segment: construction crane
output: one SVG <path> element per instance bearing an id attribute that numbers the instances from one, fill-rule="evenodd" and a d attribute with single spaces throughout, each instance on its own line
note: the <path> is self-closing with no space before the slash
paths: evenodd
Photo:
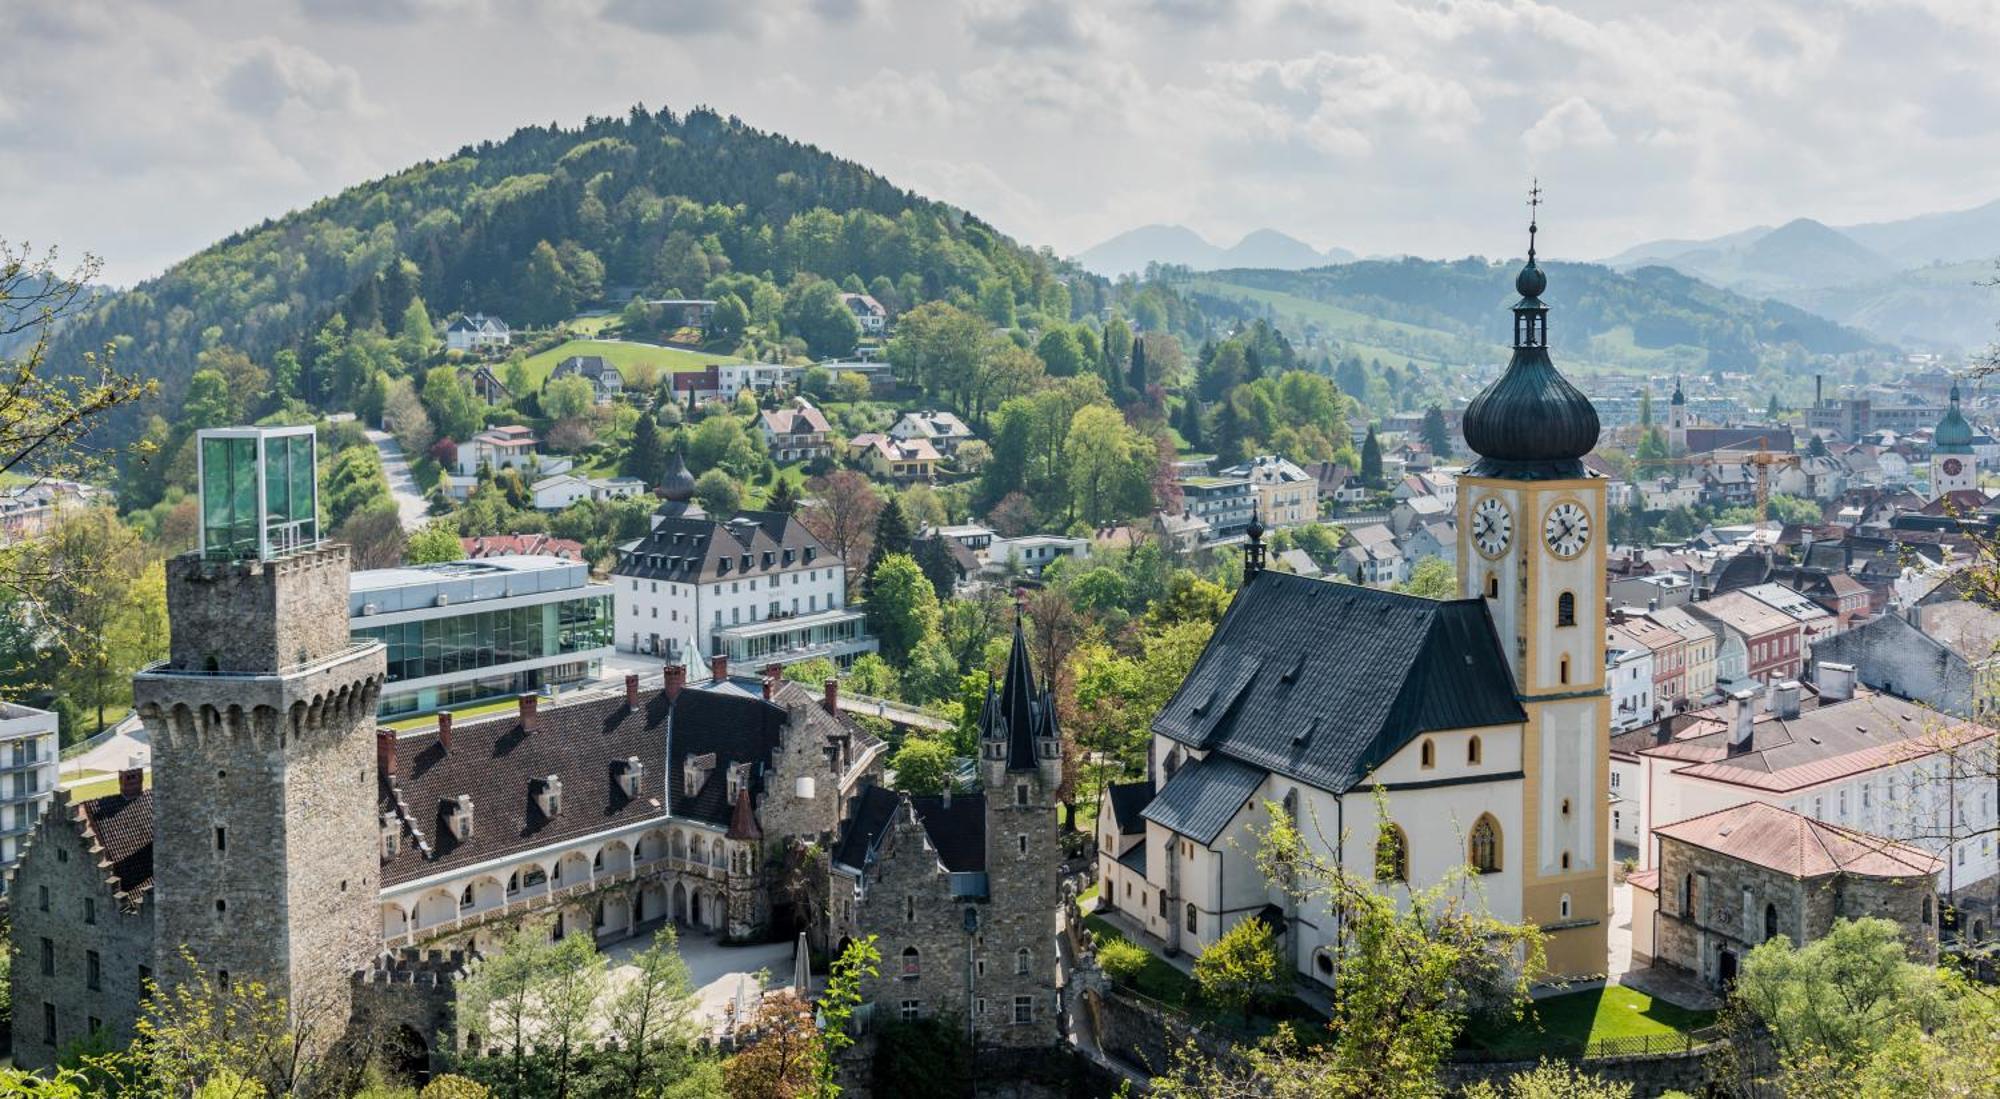
<path id="1" fill-rule="evenodd" d="M 1759 522 L 1768 520 L 1771 475 L 1774 469 L 1795 468 L 1801 464 L 1801 455 L 1775 452 L 1768 449 L 1768 436 L 1758 436 L 1755 440 L 1758 449 L 1743 454 L 1741 463 L 1755 468 L 1755 499 Z M 1691 468 L 1723 463 L 1712 458 L 1699 459 L 1682 456 L 1633 462 L 1637 467 L 1672 466 Z M 1709 454 L 1742 453 L 1735 448 L 1724 448 Z"/>

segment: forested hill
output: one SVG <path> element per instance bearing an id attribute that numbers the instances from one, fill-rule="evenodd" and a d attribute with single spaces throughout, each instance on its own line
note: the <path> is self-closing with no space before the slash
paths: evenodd
<path id="1" fill-rule="evenodd" d="M 858 164 L 700 108 L 680 116 L 636 108 L 622 119 L 590 119 L 578 128 L 534 127 L 362 185 L 224 240 L 127 292 L 112 296 L 61 332 L 57 362 L 115 340 L 121 365 L 161 379 L 162 395 L 147 408 L 125 409 L 116 433 L 129 438 L 148 417 L 178 412 L 200 353 L 222 345 L 268 367 L 283 349 L 300 356 L 301 393 L 278 395 L 329 408 L 345 396 L 319 384 L 312 337 L 337 313 L 351 330 L 381 328 L 393 336 L 417 295 L 434 319 L 462 310 L 495 313 L 517 326 L 550 324 L 568 318 L 579 305 L 613 293 L 703 295 L 725 276 L 751 310 L 779 311 L 811 276 L 866 288 L 894 309 L 960 291 L 992 295 L 1003 282 L 1023 308 L 1071 313 L 1053 260 L 1023 248 L 963 212 L 905 191 Z"/>
<path id="2" fill-rule="evenodd" d="M 1625 274 L 1597 264 L 1543 263 L 1551 284 L 1546 296 L 1554 310 L 1550 333 L 1555 347 L 1607 360 L 1673 351 L 1683 358 L 1696 353 L 1709 368 L 1745 370 L 1776 354 L 1840 355 L 1876 347 L 1867 335 L 1781 302 L 1748 298 L 1661 267 L 1644 267 Z M 1202 290 L 1228 298 L 1232 286 L 1286 297 L 1269 303 L 1282 315 L 1286 298 L 1339 307 L 1339 311 L 1499 346 L 1509 342 L 1512 275 L 1519 261 L 1496 263 L 1470 258 L 1454 261 L 1410 259 L 1359 262 L 1305 271 L 1235 270 L 1203 275 Z M 1313 320 L 1310 311 L 1301 309 L 1302 319 Z"/>

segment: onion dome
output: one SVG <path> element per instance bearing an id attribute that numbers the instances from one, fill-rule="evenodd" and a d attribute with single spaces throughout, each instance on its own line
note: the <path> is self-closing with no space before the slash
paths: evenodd
<path id="1" fill-rule="evenodd" d="M 1531 220 L 1528 258 L 1515 283 L 1523 298 L 1514 305 L 1513 354 L 1504 373 L 1469 403 L 1461 421 L 1466 444 L 1481 457 L 1469 472 L 1476 476 L 1534 480 L 1581 478 L 1587 475 L 1581 459 L 1596 446 L 1600 421 L 1590 400 L 1556 369 L 1547 353 L 1547 307 L 1538 297 L 1547 285 L 1546 275 L 1536 266 L 1533 241 L 1537 226 Z"/>
<path id="2" fill-rule="evenodd" d="M 685 503 L 693 498 L 696 486 L 695 479 L 686 467 L 681 447 L 677 446 L 668 464 L 661 486 L 661 493 L 668 502 Z"/>
<path id="3" fill-rule="evenodd" d="M 1675 406 L 1682 406 L 1686 404 L 1686 397 L 1682 387 L 1680 376 L 1677 373 L 1675 388 L 1672 395 L 1670 403 Z"/>
<path id="4" fill-rule="evenodd" d="M 1955 383 L 1951 389 L 1948 410 L 1933 431 L 1932 448 L 1934 453 L 1959 454 L 1972 454 L 1973 431 L 1967 420 L 1963 417 L 1960 406 L 1961 397 L 1959 388 Z"/>

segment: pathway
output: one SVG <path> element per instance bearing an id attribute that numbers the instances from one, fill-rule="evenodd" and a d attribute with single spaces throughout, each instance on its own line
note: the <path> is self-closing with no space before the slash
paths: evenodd
<path id="1" fill-rule="evenodd" d="M 371 429 L 365 432 L 367 438 L 377 448 L 392 497 L 396 503 L 403 530 L 413 532 L 425 525 L 429 517 L 429 506 L 423 494 L 417 487 L 408 462 L 400 446 L 388 432 Z"/>

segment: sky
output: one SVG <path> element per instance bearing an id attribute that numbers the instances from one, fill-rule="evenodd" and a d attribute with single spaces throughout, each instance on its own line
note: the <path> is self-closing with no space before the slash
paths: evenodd
<path id="1" fill-rule="evenodd" d="M 129 285 L 227 235 L 352 185 L 530 125 L 702 104 L 861 162 L 901 185 L 971 210 L 1023 242 L 1071 255 L 1115 233 L 1149 223 L 1182 223 L 1223 245 L 1264 225 L 1359 253 L 1518 256 L 1528 181 L 1538 174 L 1545 192 L 1540 251 L 1549 258 L 1595 259 L 1656 236 L 1699 237 L 1807 215 L 1836 225 L 1962 208 L 1999 198 L 2000 23 L 1983 0 L 795 0 L 0 0 L 0 238 L 102 256 L 106 281 Z"/>

